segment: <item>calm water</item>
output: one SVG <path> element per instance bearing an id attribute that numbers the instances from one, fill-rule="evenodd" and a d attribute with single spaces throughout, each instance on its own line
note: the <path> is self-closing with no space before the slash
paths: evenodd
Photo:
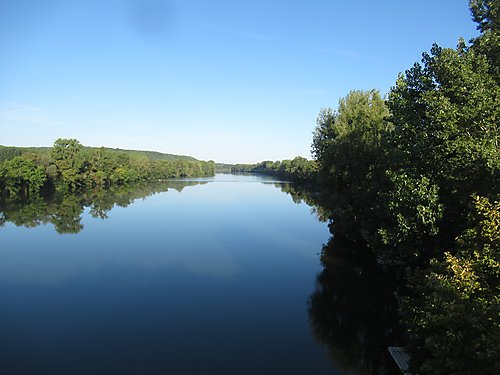
<path id="1" fill-rule="evenodd" d="M 219 175 L 212 178 L 162 184 L 147 192 L 92 197 L 100 203 L 70 198 L 54 203 L 41 202 L 15 210 L 4 208 L 2 214 L 4 225 L 0 231 L 0 374 L 339 374 L 360 372 L 356 364 L 347 366 L 338 360 L 324 337 L 324 330 L 332 332 L 317 306 L 322 306 L 322 276 L 327 270 L 318 256 L 330 236 L 326 223 L 319 222 L 305 203 L 296 204 L 272 179 L 254 176 Z"/>

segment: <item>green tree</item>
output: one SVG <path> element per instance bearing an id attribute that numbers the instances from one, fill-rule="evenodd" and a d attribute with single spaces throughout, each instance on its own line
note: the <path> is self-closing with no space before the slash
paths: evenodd
<path id="1" fill-rule="evenodd" d="M 400 77 L 389 95 L 388 105 L 391 111 L 391 121 L 395 125 L 389 141 L 389 166 L 395 174 L 406 175 L 415 180 L 425 177 L 431 185 L 436 185 L 439 189 L 439 202 L 443 209 L 443 219 L 440 224 L 441 232 L 450 241 L 464 229 L 471 195 L 476 194 L 487 196 L 493 196 L 499 192 L 500 162 L 498 151 L 500 136 L 498 125 L 500 114 L 500 86 L 492 75 L 488 59 L 462 44 L 456 49 L 444 49 L 437 46 L 432 47 L 431 54 L 423 54 L 422 65 L 417 64 Z M 389 207 L 391 202 L 383 202 L 382 206 Z M 414 232 L 414 236 L 419 236 L 419 232 Z M 406 202 L 399 202 L 403 207 Z"/>
<path id="2" fill-rule="evenodd" d="M 297 157 L 290 161 L 289 165 L 284 168 L 285 172 L 292 176 L 296 180 L 304 182 L 312 179 L 315 174 L 317 170 L 316 162 L 305 159 L 304 157 L 297 156 Z"/>
<path id="3" fill-rule="evenodd" d="M 466 230 L 457 240 L 458 251 L 456 255 L 447 252 L 443 261 L 436 259 L 432 261 L 430 270 L 416 275 L 412 282 L 416 297 L 407 300 L 406 315 L 413 338 L 414 365 L 422 374 L 500 374 L 500 285 L 500 200 L 492 203 L 486 198 L 475 197 L 476 212 L 473 216 L 472 227 Z"/>
<path id="4" fill-rule="evenodd" d="M 409 265 L 411 270 L 421 267 L 412 277 L 412 295 L 405 314 L 411 330 L 411 339 L 417 373 L 499 373 L 499 258 L 498 235 L 500 231 L 498 201 L 490 203 L 500 195 L 500 134 L 499 130 L 500 106 L 500 71 L 499 0 L 471 0 L 470 7 L 481 34 L 468 45 L 461 39 L 455 49 L 434 45 L 429 53 L 424 53 L 421 61 L 399 76 L 388 97 L 386 109 L 382 98 L 372 98 L 364 92 L 352 92 L 340 102 L 338 111 L 324 110 L 320 113 L 313 139 L 312 150 L 319 167 L 322 184 L 329 196 L 328 207 L 332 212 L 334 233 L 337 238 L 352 229 L 354 238 L 364 237 L 385 265 Z M 475 220 L 469 220 L 472 205 L 476 209 Z M 384 104 L 379 106 L 370 104 L 370 100 Z"/>
<path id="5" fill-rule="evenodd" d="M 60 138 L 55 141 L 50 153 L 52 159 L 57 167 L 60 177 L 64 186 L 73 191 L 77 190 L 83 186 L 83 178 L 82 173 L 84 170 L 83 148 L 79 141 L 75 139 L 62 139 Z"/>
<path id="6" fill-rule="evenodd" d="M 500 79 L 500 32 L 499 28 L 500 24 L 500 2 L 497 0 L 469 0 L 470 7 L 473 18 L 478 24 L 477 29 L 481 31 L 481 35 L 477 38 L 473 40 L 473 47 L 476 52 L 487 57 L 492 74 L 498 82 Z"/>
<path id="7" fill-rule="evenodd" d="M 439 231 L 444 206 L 439 201 L 439 187 L 431 182 L 426 176 L 415 177 L 402 171 L 396 172 L 390 170 L 386 172 L 385 189 L 379 191 L 378 198 L 383 208 L 380 213 L 379 228 L 376 234 L 372 236 L 368 236 L 370 245 L 379 258 L 384 264 L 399 265 L 415 265 L 426 261 L 434 255 L 432 243 Z"/>
<path id="8" fill-rule="evenodd" d="M 383 99 L 377 90 L 370 91 L 352 91 L 344 98 L 339 101 L 339 107 L 337 113 L 330 109 L 322 110 L 318 118 L 313 138 L 312 151 L 320 169 L 321 176 L 326 183 L 332 188 L 339 191 L 352 191 L 364 185 L 380 155 L 381 140 L 385 133 L 390 130 L 390 124 L 385 120 L 389 113 Z"/>
<path id="9" fill-rule="evenodd" d="M 13 158 L 16 156 L 21 156 L 22 152 L 19 148 L 15 147 L 10 147 L 0 146 L 0 164 L 5 161 Z"/>
<path id="10" fill-rule="evenodd" d="M 500 345 L 500 246 L 500 206 L 497 198 L 500 191 L 499 120 L 500 116 L 499 42 L 498 31 L 499 0 L 470 1 L 472 13 L 482 34 L 468 46 L 461 40 L 456 49 L 442 48 L 434 45 L 429 54 L 423 54 L 422 64 L 417 64 L 400 77 L 390 94 L 388 103 L 394 128 L 389 140 L 389 162 L 394 183 L 380 198 L 390 220 L 386 224 L 390 231 L 381 230 L 382 237 L 394 250 L 401 249 L 392 260 L 406 253 L 426 257 L 435 256 L 429 266 L 421 261 L 422 268 L 411 276 L 411 295 L 404 308 L 405 319 L 409 326 L 414 370 L 423 374 L 465 374 L 474 373 L 495 374 L 500 372 L 500 359 L 498 349 Z M 406 236 L 405 244 L 395 234 Z M 470 214 L 470 206 L 475 206 L 474 214 Z"/>
<path id="11" fill-rule="evenodd" d="M 91 186 L 101 187 L 105 187 L 111 185 L 111 176 L 115 167 L 115 164 L 113 158 L 110 154 L 105 148 L 101 147 L 102 148 L 96 149 L 91 151 L 87 157 L 86 166 L 86 183 Z"/>
<path id="12" fill-rule="evenodd" d="M 339 101 L 339 107 L 337 111 L 327 109 L 320 112 L 314 134 L 312 148 L 313 154 L 318 165 L 320 182 L 331 194 L 330 208 L 334 211 L 336 218 L 334 225 L 337 229 L 336 234 L 348 237 L 352 236 L 356 237 L 360 227 L 374 231 L 372 222 L 378 222 L 374 217 L 374 205 L 377 189 L 376 181 L 382 173 L 384 161 L 383 139 L 387 133 L 391 131 L 392 125 L 386 120 L 389 113 L 384 100 L 377 90 L 369 91 L 352 91 L 344 98 Z"/>
<path id="13" fill-rule="evenodd" d="M 321 110 L 316 121 L 316 127 L 313 133 L 312 148 L 312 153 L 320 168 L 324 169 L 323 164 L 327 162 L 327 151 L 329 147 L 334 141 L 336 137 L 335 124 L 337 113 L 330 108 L 326 108 Z"/>
<path id="14" fill-rule="evenodd" d="M 500 24 L 500 2 L 497 0 L 470 0 L 469 5 L 474 21 L 478 24 L 477 28 L 484 34 L 488 32 L 493 32 L 497 31 Z"/>
<path id="15" fill-rule="evenodd" d="M 35 164 L 33 161 L 21 156 L 18 156 L 6 161 L 0 166 L 0 180 L 2 183 L 5 190 L 12 196 L 38 194 L 45 183 L 47 179 L 47 177 L 43 169 Z"/>

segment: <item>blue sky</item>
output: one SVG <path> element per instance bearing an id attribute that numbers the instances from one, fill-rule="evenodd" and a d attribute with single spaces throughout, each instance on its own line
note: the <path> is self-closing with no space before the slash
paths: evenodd
<path id="1" fill-rule="evenodd" d="M 467 40 L 477 35 L 475 24 L 471 21 L 467 0 L 379 0 L 240 1 L 218 0 L 205 1 L 185 0 L 0 0 L 0 145 L 50 146 L 57 137 L 76 138 L 84 145 L 153 150 L 170 153 L 191 155 L 201 159 L 233 163 L 292 158 L 298 154 L 310 158 L 310 145 L 317 115 L 322 107 L 336 107 L 339 99 L 353 89 L 377 89 L 387 94 L 400 72 L 410 68 L 434 42 L 444 47 L 454 47 L 460 35 Z"/>

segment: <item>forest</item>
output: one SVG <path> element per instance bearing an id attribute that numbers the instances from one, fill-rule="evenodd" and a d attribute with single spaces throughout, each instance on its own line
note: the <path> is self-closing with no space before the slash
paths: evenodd
<path id="1" fill-rule="evenodd" d="M 57 139 L 51 148 L 34 148 L 0 147 L 0 192 L 11 198 L 31 197 L 42 193 L 56 190 L 66 192 L 80 192 L 86 189 L 125 185 L 137 182 L 156 181 L 170 178 L 210 176 L 214 175 L 215 163 L 211 161 L 200 161 L 190 157 L 172 155 L 146 151 L 115 150 L 104 148 L 91 148 L 82 146 L 77 139 Z"/>
<path id="2" fill-rule="evenodd" d="M 318 171 L 310 176 L 322 194 L 317 203 L 330 219 L 330 227 L 335 241 L 365 244 L 384 269 L 395 271 L 405 284 L 398 294 L 400 318 L 405 327 L 406 345 L 411 355 L 412 372 L 423 374 L 500 374 L 500 124 L 500 0 L 471 0 L 469 9 L 481 35 L 468 42 L 460 39 L 456 48 L 443 48 L 436 45 L 409 69 L 399 76 L 386 98 L 376 90 L 367 91 L 353 90 L 340 100 L 337 109 L 321 109 L 313 136 L 311 167 Z M 330 244 L 324 248 L 323 258 L 328 255 Z"/>
<path id="3" fill-rule="evenodd" d="M 265 161 L 255 164 L 245 164 L 227 165 L 225 169 L 232 173 L 256 173 L 276 176 L 280 178 L 288 179 L 294 182 L 305 183 L 309 183 L 315 179 L 317 170 L 316 162 L 300 156 L 298 156 L 291 160 L 273 161 Z"/>
<path id="4" fill-rule="evenodd" d="M 314 206 L 319 218 L 329 220 L 333 238 L 323 249 L 322 260 L 326 268 L 332 253 L 346 251 L 342 243 L 359 244 L 366 246 L 382 268 L 396 274 L 403 285 L 398 292 L 399 315 L 405 329 L 405 345 L 410 352 L 412 372 L 423 374 L 500 374 L 500 231 L 500 131 L 498 121 L 500 117 L 500 0 L 473 0 L 469 3 L 471 14 L 481 35 L 467 42 L 459 38 L 457 48 L 445 48 L 435 45 L 397 79 L 386 98 L 377 90 L 353 90 L 340 100 L 337 109 L 325 108 L 320 111 L 312 142 L 313 161 L 298 157 L 292 160 L 262 162 L 257 164 L 228 166 L 232 171 L 270 174 L 305 184 L 306 189 L 293 189 L 294 199 Z M 310 195 L 311 188 L 319 194 Z M 364 255 L 356 253 L 361 261 Z"/>

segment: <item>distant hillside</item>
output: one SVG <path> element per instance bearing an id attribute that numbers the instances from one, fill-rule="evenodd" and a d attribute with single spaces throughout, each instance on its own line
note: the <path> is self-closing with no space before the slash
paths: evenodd
<path id="1" fill-rule="evenodd" d="M 152 160 L 166 160 L 171 161 L 178 160 L 197 161 L 197 159 L 190 156 L 162 153 L 154 151 L 133 150 L 106 148 L 104 147 L 105 150 L 112 152 L 116 152 L 125 153 L 132 157 L 146 157 Z M 95 147 L 84 147 L 84 149 L 94 150 L 99 148 Z"/>
<path id="2" fill-rule="evenodd" d="M 150 160 L 165 160 L 172 161 L 176 160 L 197 161 L 197 159 L 191 156 L 177 155 L 157 152 L 155 151 L 130 150 L 114 148 L 84 147 L 83 151 L 90 151 L 98 149 L 102 149 L 114 153 L 123 153 L 135 158 L 146 158 Z M 28 147 L 6 146 L 0 145 L 0 162 L 3 160 L 9 159 L 14 156 L 29 152 L 40 154 L 48 153 L 52 147 Z"/>
<path id="3" fill-rule="evenodd" d="M 233 168 L 236 166 L 234 164 L 220 163 L 216 163 L 215 166 L 215 172 L 218 173 L 231 173 Z"/>

